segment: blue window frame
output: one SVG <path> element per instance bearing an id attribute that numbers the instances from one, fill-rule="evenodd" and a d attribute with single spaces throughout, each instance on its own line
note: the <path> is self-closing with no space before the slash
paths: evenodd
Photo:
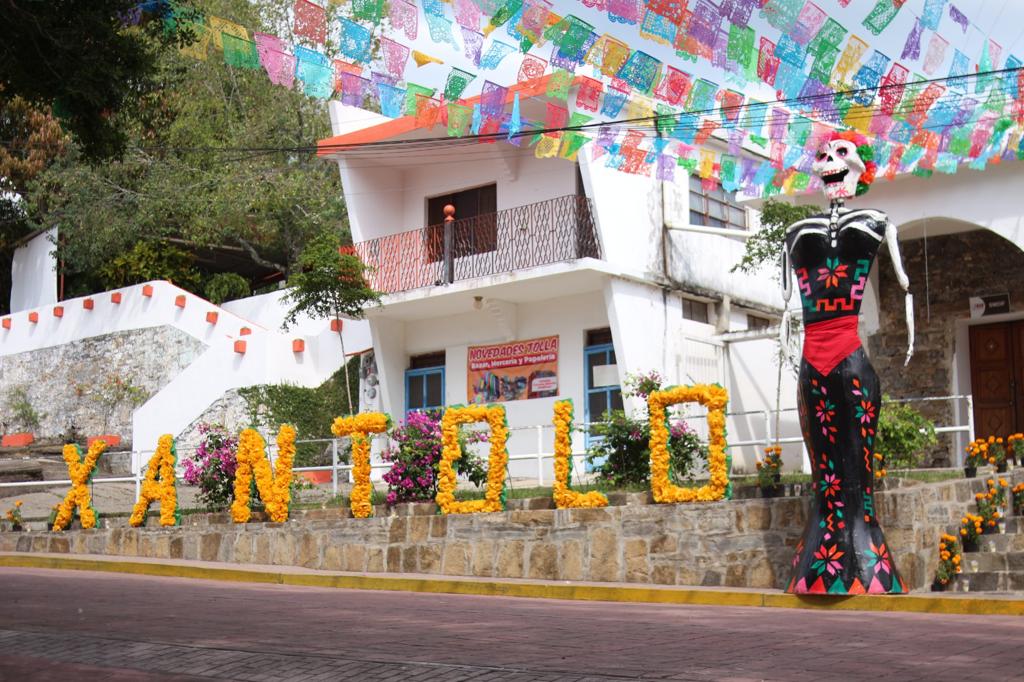
<path id="1" fill-rule="evenodd" d="M 444 404 L 445 387 L 444 366 L 418 369 L 411 369 L 406 371 L 405 376 L 406 412 L 443 408 Z"/>
<path id="2" fill-rule="evenodd" d="M 599 376 L 600 372 L 599 368 L 617 365 L 613 344 L 600 344 L 584 348 L 585 374 L 585 420 L 589 423 L 601 420 L 606 412 L 624 409 L 620 384 L 609 384 Z M 600 440 L 599 436 L 592 435 L 589 428 L 585 436 L 587 447 Z M 590 471 L 601 462 L 587 463 L 587 470 Z"/>

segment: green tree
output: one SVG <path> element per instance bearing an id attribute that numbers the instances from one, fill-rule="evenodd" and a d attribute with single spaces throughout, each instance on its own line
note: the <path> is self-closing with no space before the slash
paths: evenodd
<path id="1" fill-rule="evenodd" d="M 144 241 L 138 243 L 129 250 L 112 259 L 97 272 L 105 289 L 112 289 L 153 280 L 166 280 L 182 288 L 193 290 L 198 287 L 200 274 L 194 266 L 191 254 L 172 245 L 157 241 Z"/>
<path id="2" fill-rule="evenodd" d="M 156 56 L 157 86 L 140 93 L 125 126 L 126 148 L 123 157 L 93 164 L 80 146 L 35 179 L 28 194 L 28 211 L 35 225 L 60 227 L 59 259 L 75 294 L 102 286 L 95 276 L 109 261 L 143 241 L 172 241 L 181 248 L 232 247 L 258 265 L 289 275 L 308 240 L 326 231 L 347 233 L 347 220 L 337 168 L 307 151 L 312 143 L 330 134 L 326 103 L 306 96 L 299 90 L 272 85 L 264 71 L 228 67 L 211 43 L 204 61 L 193 56 L 200 42 L 183 51 L 162 51 Z M 196 0 L 193 5 L 207 14 L 230 19 L 251 29 L 286 36 L 288 3 L 265 0 Z"/>
<path id="3" fill-rule="evenodd" d="M 884 454 L 885 467 L 902 468 L 913 468 L 922 464 L 927 449 L 937 443 L 937 439 L 934 423 L 907 403 L 894 402 L 887 394 L 883 398 L 879 416 L 877 439 L 875 445 L 876 452 Z"/>
<path id="4" fill-rule="evenodd" d="M 290 288 L 285 297 L 292 305 L 285 319 L 285 328 L 294 323 L 300 314 L 306 314 L 314 318 L 335 320 L 343 358 L 345 353 L 341 318 L 361 319 L 367 306 L 379 302 L 380 294 L 369 287 L 365 277 L 367 268 L 357 256 L 341 253 L 342 242 L 336 233 L 325 233 L 313 239 L 299 257 L 299 270 L 288 279 Z M 348 366 L 345 362 L 347 405 L 353 406 Z"/>
<path id="5" fill-rule="evenodd" d="M 755 272 L 765 265 L 777 263 L 784 242 L 786 228 L 793 223 L 808 217 L 820 210 L 814 206 L 793 205 L 777 199 L 770 198 L 764 201 L 761 211 L 761 229 L 750 236 L 746 241 L 744 257 L 732 267 L 731 272 L 737 271 L 747 273 Z"/>
<path id="6" fill-rule="evenodd" d="M 68 139 L 60 124 L 51 114 L 48 107 L 33 104 L 19 96 L 8 96 L 0 85 L 0 143 L 0 265 L 0 313 L 6 313 L 9 309 L 13 253 L 21 240 L 30 235 L 33 228 L 26 210 L 25 198 L 30 185 L 37 176 L 67 151 Z"/>
<path id="7" fill-rule="evenodd" d="M 153 3 L 150 12 L 144 16 L 134 14 L 139 0 L 91 0 L 84 2 L 69 0 L 23 0 L 4 3 L 0 20 L 0 81 L 1 97 L 21 97 L 46 109 L 51 107 L 64 125 L 77 139 L 85 156 L 91 159 L 119 156 L 124 150 L 128 137 L 125 130 L 126 116 L 140 93 L 156 86 L 157 60 L 165 47 L 187 43 L 195 38 L 185 23 L 165 25 L 162 19 L 171 11 L 169 3 Z M 175 11 L 183 17 L 192 13 L 188 5 L 178 2 Z M 130 19 L 136 16 L 144 21 L 135 26 Z"/>

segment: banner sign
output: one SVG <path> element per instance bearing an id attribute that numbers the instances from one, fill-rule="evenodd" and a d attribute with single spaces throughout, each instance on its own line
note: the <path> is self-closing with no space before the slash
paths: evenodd
<path id="1" fill-rule="evenodd" d="M 551 397 L 558 395 L 558 379 L 557 375 L 559 336 L 554 336 L 483 346 L 471 346 L 468 350 L 467 385 L 467 401 L 471 403 L 485 403 Z"/>

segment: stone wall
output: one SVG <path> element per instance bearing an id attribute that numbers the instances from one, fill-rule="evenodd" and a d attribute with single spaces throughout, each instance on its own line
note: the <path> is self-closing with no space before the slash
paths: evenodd
<path id="1" fill-rule="evenodd" d="M 40 428 L 34 430 L 37 440 L 59 438 L 72 422 L 82 436 L 109 434 L 121 435 L 124 444 L 130 442 L 132 413 L 137 406 L 168 383 L 206 348 L 202 342 L 172 327 L 163 326 L 104 335 L 33 351 L 0 357 L 0 406 L 4 407 L 0 422 L 10 420 L 6 404 L 11 391 L 19 387 L 24 389 L 33 408 L 42 416 Z M 117 390 L 103 384 L 119 378 L 138 388 L 134 402 L 128 396 L 116 402 Z"/>
<path id="2" fill-rule="evenodd" d="M 222 425 L 231 433 L 238 434 L 242 430 L 251 426 L 250 412 L 246 401 L 236 388 L 225 392 L 222 397 L 210 405 L 204 412 L 176 437 L 176 443 L 179 453 L 191 453 L 202 440 L 198 425 L 205 423 Z"/>
<path id="3" fill-rule="evenodd" d="M 114 555 L 299 566 L 328 570 L 415 573 L 438 575 L 767 588 L 783 588 L 788 578 L 793 550 L 804 526 L 808 499 L 798 497 L 728 501 L 699 505 L 645 505 L 646 495 L 633 494 L 624 499 L 627 504 L 600 509 L 525 509 L 487 514 L 439 516 L 432 505 L 407 505 L 400 508 L 407 514 L 351 520 L 342 508 L 297 512 L 287 524 L 259 523 L 231 525 L 226 514 L 188 516 L 183 527 L 168 529 L 114 527 L 88 531 L 0 533 L 0 550 Z M 940 532 L 952 530 L 984 484 L 982 480 L 956 480 L 933 484 L 920 484 L 877 494 L 879 516 L 903 576 L 911 588 L 922 589 L 933 581 Z M 523 506 L 549 504 L 549 500 L 534 500 Z"/>
<path id="4" fill-rule="evenodd" d="M 887 249 L 880 250 L 877 266 L 879 278 L 879 331 L 869 339 L 871 361 L 880 377 L 884 391 L 895 398 L 951 395 L 955 348 L 956 321 L 970 318 L 968 298 L 979 294 L 1010 293 L 1011 310 L 1024 310 L 1024 252 L 988 229 L 962 233 L 928 238 L 926 267 L 924 239 L 901 241 L 901 252 L 915 300 L 916 351 L 909 367 L 905 369 L 906 335 L 903 292 L 895 278 Z M 949 424 L 953 423 L 952 406 L 946 401 L 914 404 L 931 419 Z M 952 439 L 946 439 L 947 449 Z"/>

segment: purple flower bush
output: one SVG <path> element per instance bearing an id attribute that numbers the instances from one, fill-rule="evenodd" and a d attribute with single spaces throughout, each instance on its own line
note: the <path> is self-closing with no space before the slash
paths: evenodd
<path id="1" fill-rule="evenodd" d="M 442 453 L 441 415 L 438 411 L 411 412 L 405 421 L 398 424 L 391 430 L 390 437 L 393 445 L 382 453 L 383 461 L 391 463 L 391 467 L 383 476 L 383 480 L 389 485 L 385 503 L 392 505 L 404 502 L 425 501 L 433 500 L 437 492 L 438 468 Z M 460 432 L 460 442 L 464 454 L 455 464 L 456 471 L 479 487 L 486 479 L 486 471 L 479 457 L 467 449 L 468 444 L 488 441 L 488 433 L 480 431 Z"/>
<path id="2" fill-rule="evenodd" d="M 199 498 L 209 511 L 223 511 L 230 507 L 234 493 L 233 487 L 237 461 L 237 437 L 230 435 L 222 425 L 203 423 L 197 427 L 202 439 L 193 457 L 184 459 L 183 463 L 184 471 L 183 477 L 186 483 L 200 487 Z"/>

